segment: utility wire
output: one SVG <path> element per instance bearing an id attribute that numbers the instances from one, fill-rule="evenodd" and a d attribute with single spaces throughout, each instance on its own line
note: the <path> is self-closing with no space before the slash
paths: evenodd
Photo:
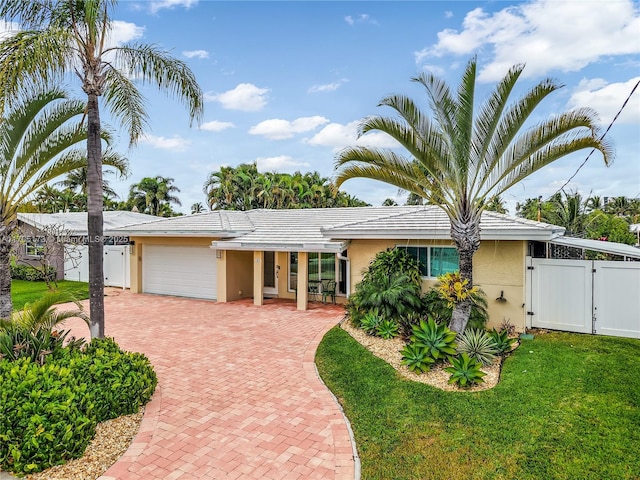
<path id="1" fill-rule="evenodd" d="M 601 141 L 605 137 L 628 103 L 630 99 L 640 84 L 640 79 L 632 89 L 628 96 L 617 113 L 614 117 L 605 131 L 601 136 L 599 140 Z M 587 162 L 596 149 L 594 147 L 589 153 L 585 159 L 580 165 L 572 176 L 552 195 L 547 200 L 551 199 L 555 195 L 564 189 L 570 182 L 579 172 L 582 168 Z"/>

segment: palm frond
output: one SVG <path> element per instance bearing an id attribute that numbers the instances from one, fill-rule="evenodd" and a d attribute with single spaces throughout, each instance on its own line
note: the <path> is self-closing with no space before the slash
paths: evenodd
<path id="1" fill-rule="evenodd" d="M 145 130 L 148 125 L 148 115 L 146 111 L 144 97 L 131 80 L 121 72 L 110 66 L 104 70 L 105 80 L 105 90 L 104 95 L 106 105 L 112 115 L 119 120 L 122 125 L 127 129 L 129 134 L 130 144 L 135 144 Z"/>

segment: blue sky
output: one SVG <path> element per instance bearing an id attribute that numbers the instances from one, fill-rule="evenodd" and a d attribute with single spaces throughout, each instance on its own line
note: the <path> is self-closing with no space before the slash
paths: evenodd
<path id="1" fill-rule="evenodd" d="M 119 148 L 128 154 L 133 175 L 125 181 L 110 180 L 118 193 L 126 198 L 128 186 L 146 176 L 162 175 L 174 178 L 183 205 L 179 210 L 189 214 L 191 203 L 206 201 L 201 187 L 209 174 L 223 166 L 257 161 L 259 171 L 316 171 L 331 177 L 336 151 L 356 142 L 356 123 L 367 115 L 393 113 L 375 105 L 384 95 L 405 92 L 426 108 L 426 95 L 410 78 L 422 70 L 432 70 L 455 86 L 468 59 L 477 54 L 480 70 L 480 96 L 515 63 L 527 64 L 520 86 L 527 89 L 547 76 L 567 85 L 545 101 L 536 119 L 577 106 L 591 106 L 598 111 L 606 128 L 640 77 L 640 3 L 624 0 L 554 0 L 474 2 L 458 1 L 369 2 L 307 1 L 271 2 L 166 0 L 120 3 L 115 13 L 114 36 L 120 41 L 140 41 L 159 45 L 190 64 L 206 96 L 204 123 L 190 128 L 186 109 L 177 101 L 144 86 L 151 120 L 147 137 L 129 152 L 124 133 Z M 640 196 L 640 87 L 608 135 L 618 152 L 612 166 L 606 169 L 599 154 L 594 154 L 564 190 L 604 196 Z M 515 202 L 529 197 L 550 196 L 569 179 L 588 154 L 588 150 L 555 163 L 503 194 L 513 215 Z M 351 180 L 342 188 L 375 206 L 388 197 L 404 200 L 394 187 L 366 180 Z M 380 134 L 359 141 L 380 146 L 394 146 Z"/>

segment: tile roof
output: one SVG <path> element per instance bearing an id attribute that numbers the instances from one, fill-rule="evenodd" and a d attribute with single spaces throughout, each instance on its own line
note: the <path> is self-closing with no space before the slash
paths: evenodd
<path id="1" fill-rule="evenodd" d="M 197 214 L 165 218 L 153 222 L 130 226 L 118 230 L 119 234 L 145 236 L 190 236 L 231 237 L 253 230 L 254 226 L 246 212 L 238 211 L 211 211 Z"/>
<path id="2" fill-rule="evenodd" d="M 65 230 L 71 235 L 87 235 L 87 212 L 63 212 L 50 214 L 38 213 L 18 213 L 18 220 L 38 228 L 42 228 L 47 226 L 56 225 Z M 111 230 L 118 229 L 128 225 L 137 225 L 148 222 L 157 221 L 161 219 L 160 217 L 134 212 L 126 211 L 103 211 L 103 226 L 105 234 L 110 233 Z"/>
<path id="3" fill-rule="evenodd" d="M 212 245 L 224 249 L 314 251 L 342 251 L 350 240 L 355 238 L 432 239 L 450 239 L 449 219 L 438 206 L 404 206 L 347 208 L 231 211 L 216 211 L 184 216 L 168 218 L 128 226 L 113 231 L 119 234 L 142 236 L 204 236 L 221 238 Z M 481 223 L 481 238 L 486 239 L 521 240 L 534 239 L 547 240 L 565 231 L 560 227 L 485 211 Z"/>

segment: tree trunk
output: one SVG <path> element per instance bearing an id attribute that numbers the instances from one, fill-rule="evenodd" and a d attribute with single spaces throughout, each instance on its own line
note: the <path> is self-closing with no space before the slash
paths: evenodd
<path id="1" fill-rule="evenodd" d="M 479 212 L 476 220 L 476 215 L 469 215 L 469 219 L 465 221 L 457 219 L 451 221 L 451 235 L 459 254 L 459 269 L 461 278 L 468 281 L 467 285 L 470 289 L 473 285 L 473 256 L 480 246 L 480 227 L 479 223 L 480 215 Z M 452 319 L 449 328 L 458 333 L 464 332 L 468 323 L 471 311 L 472 303 L 472 299 L 468 298 L 463 301 L 455 305 L 452 315 Z"/>
<path id="2" fill-rule="evenodd" d="M 10 254 L 12 243 L 11 238 L 11 234 L 13 230 L 12 226 L 3 225 L 0 225 L 0 318 L 10 320 L 13 308 L 11 294 Z"/>
<path id="3" fill-rule="evenodd" d="M 101 142 L 100 132 L 101 128 L 99 112 L 98 98 L 96 94 L 88 93 L 87 114 L 88 123 L 87 156 L 88 163 L 87 174 L 87 200 L 88 222 L 89 276 L 90 311 L 90 332 L 92 338 L 104 338 L 104 285 L 103 262 L 103 210 Z"/>

